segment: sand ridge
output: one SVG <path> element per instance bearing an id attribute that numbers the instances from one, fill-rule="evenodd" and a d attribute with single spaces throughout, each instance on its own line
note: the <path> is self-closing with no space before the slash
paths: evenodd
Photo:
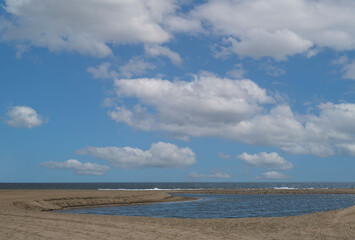
<path id="1" fill-rule="evenodd" d="M 167 191 L 108 191 L 86 190 L 0 190 L 0 239 L 350 239 L 355 239 L 355 206 L 349 208 L 294 217 L 231 219 L 174 219 L 139 217 L 59 213 L 52 210 L 75 207 L 105 205 L 130 204 L 171 201 L 180 201 L 185 199 L 171 197 Z M 355 194 L 355 189 L 331 190 L 309 190 L 305 191 L 289 190 L 270 190 L 266 190 L 266 194 L 280 194 L 284 193 L 299 194 L 305 193 L 309 194 L 330 193 L 339 194 L 343 193 Z M 265 189 L 258 190 L 208 190 L 212 193 L 247 194 L 265 194 Z M 193 193 L 204 193 L 200 190 Z"/>

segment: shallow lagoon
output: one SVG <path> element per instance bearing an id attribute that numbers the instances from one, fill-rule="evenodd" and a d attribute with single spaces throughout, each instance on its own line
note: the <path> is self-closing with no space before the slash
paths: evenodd
<path id="1" fill-rule="evenodd" d="M 234 218 L 257 217 L 270 217 L 293 216 L 317 212 L 343 208 L 355 205 L 355 195 L 337 194 L 280 194 L 250 195 L 227 195 L 223 194 L 219 195 L 199 194 L 174 194 L 177 195 L 198 198 L 200 200 L 183 202 L 176 202 L 153 204 L 135 205 L 78 209 L 66 210 L 61 212 L 77 213 L 84 214 L 115 215 L 134 216 L 159 217 L 172 218 Z"/>

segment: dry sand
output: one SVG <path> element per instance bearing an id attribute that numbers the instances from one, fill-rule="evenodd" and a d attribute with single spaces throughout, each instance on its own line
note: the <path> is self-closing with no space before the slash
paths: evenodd
<path id="1" fill-rule="evenodd" d="M 179 201 L 184 199 L 169 196 L 168 192 L 160 191 L 108 191 L 86 190 L 0 190 L 0 239 L 145 239 L 281 239 L 285 240 L 292 239 L 355 239 L 355 206 L 345 209 L 293 217 L 267 218 L 223 219 L 175 219 L 97 215 L 58 213 L 50 210 L 55 210 L 73 207 L 104 205 L 135 204 L 154 202 L 173 201 Z M 294 194 L 342 193 L 355 194 L 355 189 L 345 189 L 341 190 L 214 190 L 194 191 L 194 193 L 261 194 L 288 193 Z"/>

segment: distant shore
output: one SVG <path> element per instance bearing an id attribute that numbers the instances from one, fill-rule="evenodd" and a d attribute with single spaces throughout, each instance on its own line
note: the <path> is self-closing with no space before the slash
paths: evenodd
<path id="1" fill-rule="evenodd" d="M 352 239 L 355 235 L 355 206 L 344 209 L 292 217 L 270 218 L 216 219 L 173 219 L 138 217 L 60 213 L 50 210 L 58 210 L 71 208 L 130 204 L 141 204 L 159 202 L 191 200 L 183 197 L 171 196 L 170 193 L 236 194 L 355 194 L 355 189 L 222 189 L 206 189 L 202 190 L 156 191 L 110 191 L 88 190 L 0 190 L 0 233 L 1 239 L 304 239 Z"/>

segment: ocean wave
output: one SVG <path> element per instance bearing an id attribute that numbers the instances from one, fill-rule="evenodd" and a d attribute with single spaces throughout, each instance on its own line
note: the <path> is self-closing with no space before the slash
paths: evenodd
<path id="1" fill-rule="evenodd" d="M 100 188 L 97 190 L 109 190 L 113 191 L 111 190 L 124 191 L 163 191 L 164 189 L 164 191 L 168 190 L 166 191 L 179 190 L 200 190 L 203 188 L 199 188 L 197 189 L 198 188 L 191 189 L 193 188 L 188 189 L 182 188 L 169 188 L 171 189 L 157 188 L 141 189 L 135 189 L 119 188 L 113 188 L 115 189 L 107 188 Z"/>

